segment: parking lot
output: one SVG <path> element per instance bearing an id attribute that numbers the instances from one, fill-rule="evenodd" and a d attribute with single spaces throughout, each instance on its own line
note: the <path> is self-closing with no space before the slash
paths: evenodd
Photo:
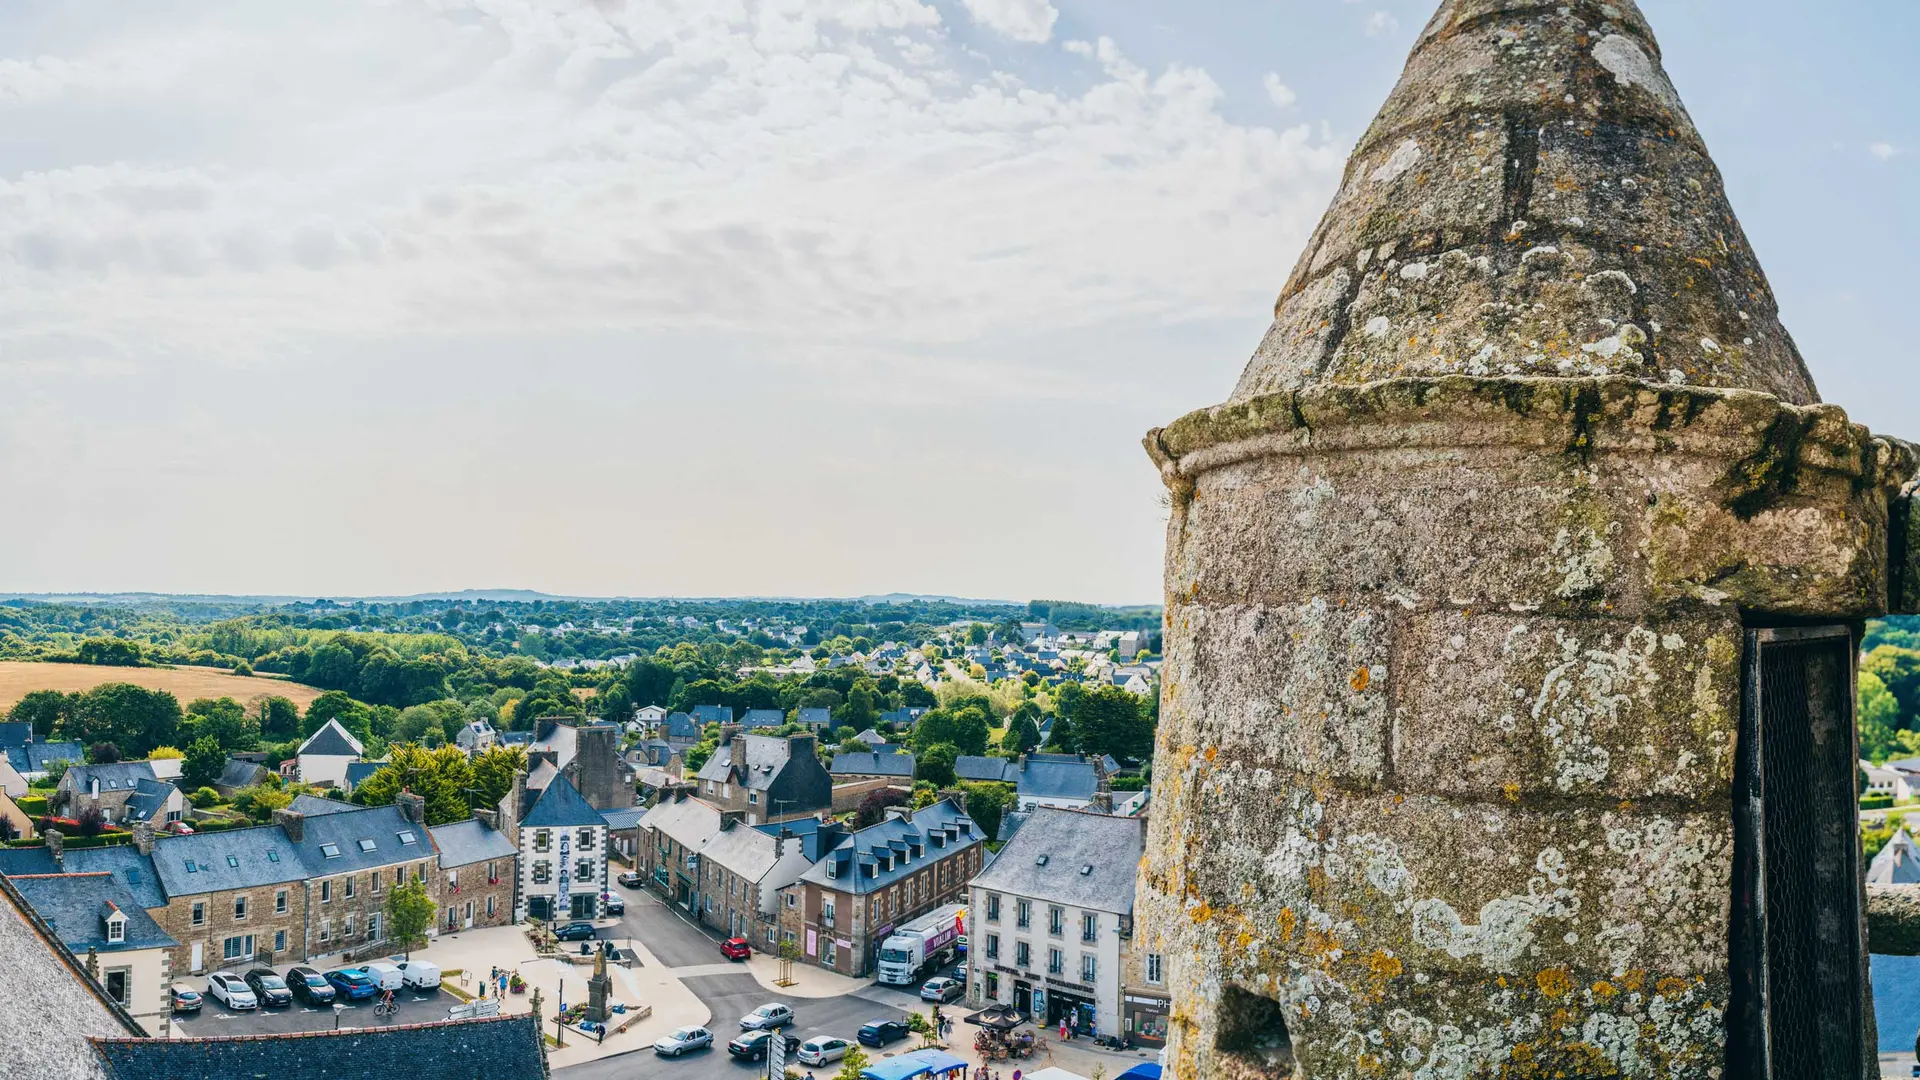
<path id="1" fill-rule="evenodd" d="M 336 1022 L 335 1010 L 329 1006 L 312 1007 L 299 1002 L 284 1008 L 264 1008 L 241 1012 L 229 1010 L 205 991 L 205 978 L 190 978 L 181 981 L 203 992 L 204 1004 L 199 1014 L 176 1014 L 176 1027 L 187 1036 L 198 1037 L 285 1033 L 333 1029 Z M 408 989 L 395 993 L 397 1012 L 389 1017 L 376 1017 L 373 1008 L 377 997 L 346 1004 L 338 1012 L 338 1023 L 341 1028 L 374 1027 L 397 1023 L 420 1023 L 446 1019 L 448 1009 L 459 1001 L 455 996 L 437 991 L 423 993 Z"/>

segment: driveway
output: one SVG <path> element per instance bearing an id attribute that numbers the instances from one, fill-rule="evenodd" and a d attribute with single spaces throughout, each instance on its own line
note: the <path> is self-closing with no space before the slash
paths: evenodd
<path id="1" fill-rule="evenodd" d="M 336 1011 L 330 1006 L 313 1007 L 297 1002 L 292 1007 L 235 1012 L 227 1009 L 205 992 L 202 980 L 186 980 L 204 993 L 205 1005 L 198 1016 L 176 1016 L 174 1028 L 184 1036 L 207 1037 L 291 1033 L 334 1029 Z M 339 1013 L 340 1028 L 380 1027 L 390 1024 L 423 1023 L 446 1019 L 448 1010 L 459 1001 L 455 996 L 437 991 L 422 993 L 410 989 L 396 992 L 397 1013 L 390 1017 L 375 1017 L 373 1007 L 377 997 L 347 1004 Z"/>

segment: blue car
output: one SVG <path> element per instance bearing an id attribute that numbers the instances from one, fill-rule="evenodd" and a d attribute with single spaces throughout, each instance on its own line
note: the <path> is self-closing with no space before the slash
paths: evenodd
<path id="1" fill-rule="evenodd" d="M 375 981 L 363 971 L 356 970 L 336 969 L 325 972 L 324 978 L 342 996 L 350 1000 L 357 1000 L 372 997 L 379 991 Z"/>

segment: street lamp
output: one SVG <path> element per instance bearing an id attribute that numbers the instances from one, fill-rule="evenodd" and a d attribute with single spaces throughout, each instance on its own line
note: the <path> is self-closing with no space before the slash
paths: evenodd
<path id="1" fill-rule="evenodd" d="M 334 1014 L 335 1023 L 334 1030 L 339 1030 L 342 1016 L 345 1010 L 346 1006 L 336 1001 L 331 1007 Z"/>

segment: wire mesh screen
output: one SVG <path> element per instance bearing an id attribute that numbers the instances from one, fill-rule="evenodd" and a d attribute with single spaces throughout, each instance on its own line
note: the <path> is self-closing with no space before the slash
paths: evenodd
<path id="1" fill-rule="evenodd" d="M 1731 1076 L 1793 1080 L 1855 1080 L 1862 1075 L 1862 985 L 1852 693 L 1852 638 L 1845 630 L 1758 631 L 1749 636 L 1747 683 L 1736 788 L 1737 834 L 1733 957 L 1735 994 L 1729 1010 Z"/>

